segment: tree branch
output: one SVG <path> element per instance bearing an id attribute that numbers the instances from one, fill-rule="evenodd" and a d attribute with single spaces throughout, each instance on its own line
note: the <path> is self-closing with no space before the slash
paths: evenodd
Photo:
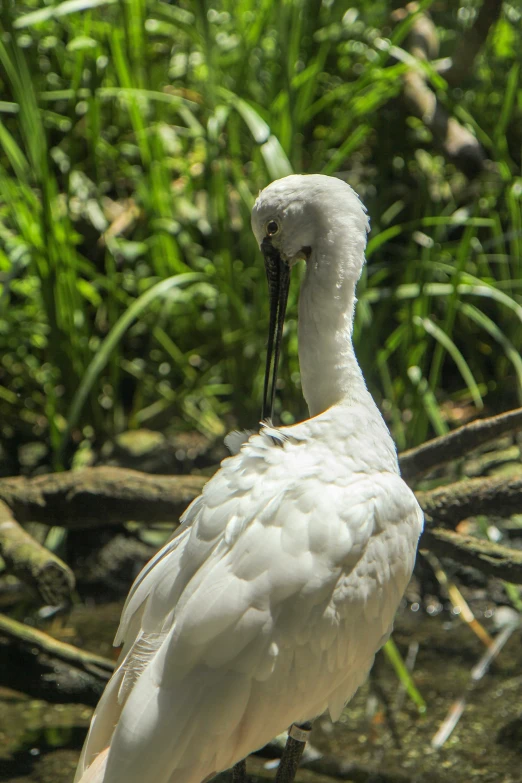
<path id="1" fill-rule="evenodd" d="M 451 61 L 451 66 L 442 74 L 450 86 L 460 86 L 469 75 L 472 70 L 476 58 L 486 41 L 492 26 L 497 22 L 502 10 L 502 0 L 484 0 L 472 26 L 460 37 Z"/>
<path id="2" fill-rule="evenodd" d="M 425 73 L 418 67 L 411 67 L 404 76 L 404 84 L 403 97 L 409 111 L 422 120 L 432 133 L 435 143 L 439 146 L 446 157 L 450 160 L 470 178 L 475 177 L 482 171 L 485 157 L 483 149 L 476 137 L 451 116 L 428 85 Z M 430 61 L 438 54 L 438 40 L 436 28 L 429 15 L 420 13 L 414 21 L 407 38 L 406 47 L 418 60 Z M 405 9 L 398 9 L 393 16 L 398 20 L 408 13 L 418 12 L 418 3 L 409 3 Z"/>
<path id="3" fill-rule="evenodd" d="M 0 635 L 22 644 L 26 644 L 41 651 L 58 660 L 73 665 L 86 671 L 98 671 L 105 672 L 107 680 L 115 667 L 114 662 L 107 658 L 88 652 L 70 644 L 62 642 L 39 630 L 0 614 Z"/>
<path id="4" fill-rule="evenodd" d="M 70 529 L 90 528 L 122 523 L 131 520 L 147 523 L 177 519 L 189 503 L 199 494 L 208 478 L 199 476 L 153 476 L 126 469 L 112 468 L 87 468 L 81 471 L 18 479 L 0 479 L 0 498 L 12 503 L 19 514 L 23 512 L 24 519 L 49 524 L 58 524 Z M 416 493 L 418 498 L 427 515 L 446 527 L 451 527 L 467 517 L 482 514 L 490 514 L 506 517 L 522 509 L 522 478 L 491 477 L 460 481 L 433 490 Z M 470 448 L 508 425 L 510 413 L 502 417 L 475 423 L 445 436 L 445 458 L 451 458 L 459 443 L 465 448 Z M 429 451 L 419 457 L 423 468 L 441 459 L 441 439 L 436 439 Z M 515 410 L 517 423 L 521 413 Z"/>
<path id="5" fill-rule="evenodd" d="M 428 525 L 432 526 L 436 524 L 446 528 L 453 528 L 461 521 L 469 517 L 480 515 L 493 516 L 505 518 L 522 511 L 522 477 L 510 478 L 498 477 L 471 479 L 453 483 L 428 491 L 420 491 L 415 494 L 426 515 Z"/>
<path id="6" fill-rule="evenodd" d="M 199 494 L 208 478 L 197 476 L 155 476 L 132 470 L 108 467 L 99 467 L 54 474 L 49 474 L 32 478 L 20 477 L 0 479 L 0 499 L 10 507 L 19 522 L 37 521 L 49 525 L 59 525 L 70 529 L 89 528 L 119 524 L 132 520 L 143 522 L 177 520 L 190 502 Z"/>
<path id="7" fill-rule="evenodd" d="M 95 706 L 115 666 L 110 660 L 61 642 L 38 630 L 11 619 L 0 614 L 0 684 L 53 703 L 67 703 L 78 702 Z"/>
<path id="8" fill-rule="evenodd" d="M 70 568 L 60 559 L 50 551 L 37 542 L 28 532 L 23 529 L 13 517 L 9 508 L 4 502 L 0 500 L 0 554 L 5 562 L 7 570 L 36 590 L 44 603 L 58 606 L 69 602 L 75 583 L 74 575 Z"/>
<path id="9" fill-rule="evenodd" d="M 513 432 L 522 428 L 522 407 L 500 415 L 474 421 L 459 428 L 450 433 L 431 440 L 419 446 L 401 453 L 399 457 L 401 472 L 404 479 L 411 482 L 427 471 L 440 465 L 461 457 L 483 444 L 508 432 Z"/>
<path id="10" fill-rule="evenodd" d="M 81 471 L 28 478 L 0 479 L 0 499 L 12 503 L 18 514 L 27 520 L 59 525 L 71 529 L 91 528 L 116 524 L 131 520 L 146 523 L 177 519 L 190 501 L 199 494 L 207 479 L 199 476 L 178 477 L 149 475 L 130 470 L 114 468 L 94 468 Z M 519 551 L 503 547 L 499 550 L 491 543 L 441 532 L 439 528 L 453 528 L 463 519 L 481 514 L 508 517 L 522 508 L 522 478 L 493 477 L 466 480 L 429 491 L 416 493 L 426 515 L 426 530 L 423 540 L 435 553 L 447 555 L 460 562 L 473 565 L 485 573 L 522 583 Z M 401 465 L 406 478 L 411 478 L 436 465 L 459 456 L 489 439 L 522 425 L 522 409 L 476 422 L 401 455 Z"/>
<path id="11" fill-rule="evenodd" d="M 471 536 L 466 536 L 440 528 L 431 528 L 424 530 L 418 547 L 427 549 L 439 557 L 448 557 L 463 565 L 475 567 L 489 577 L 496 577 L 517 584 L 522 584 L 522 551 L 500 545 Z"/>

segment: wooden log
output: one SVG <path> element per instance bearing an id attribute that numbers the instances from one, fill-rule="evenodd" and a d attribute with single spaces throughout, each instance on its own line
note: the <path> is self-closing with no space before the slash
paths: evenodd
<path id="1" fill-rule="evenodd" d="M 4 561 L 8 571 L 36 590 L 43 603 L 57 606 L 66 604 L 71 600 L 71 596 L 75 583 L 74 575 L 70 568 L 59 558 L 39 543 L 26 531 L 22 528 L 14 518 L 9 507 L 0 500 L 0 554 Z"/>
<path id="2" fill-rule="evenodd" d="M 151 475 L 132 470 L 110 467 L 97 467 L 74 471 L 38 476 L 33 478 L 19 477 L 0 479 L 0 498 L 8 505 L 19 522 L 37 521 L 46 524 L 79 529 L 121 524 L 130 520 L 145 522 L 158 520 L 176 522 L 189 503 L 200 493 L 207 479 L 199 476 L 163 476 Z"/>
<path id="3" fill-rule="evenodd" d="M 191 500 L 199 494 L 207 479 L 200 476 L 153 476 L 130 470 L 115 468 L 93 468 L 75 472 L 41 476 L 31 479 L 23 478 L 0 479 L 0 498 L 9 503 L 23 519 L 58 525 L 71 529 L 94 528 L 133 520 L 146 524 L 168 520 L 175 522 Z M 483 514 L 507 517 L 522 510 L 522 478 L 495 478 L 465 480 L 426 492 L 417 492 L 417 497 L 426 514 L 426 531 L 423 542 L 435 552 L 476 567 L 487 574 L 522 583 L 522 573 L 517 550 L 504 547 L 501 554 L 491 542 L 480 542 L 480 549 L 474 546 L 475 539 L 465 540 L 442 533 L 438 528 L 451 528 L 467 517 Z M 499 416 L 477 421 L 401 455 L 401 465 L 408 480 L 429 468 L 454 458 L 490 439 L 522 425 L 522 408 Z"/>

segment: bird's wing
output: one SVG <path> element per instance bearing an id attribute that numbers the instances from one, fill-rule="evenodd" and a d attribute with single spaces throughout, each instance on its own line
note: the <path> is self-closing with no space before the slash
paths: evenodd
<path id="1" fill-rule="evenodd" d="M 269 681 L 274 694 L 291 693 L 292 705 L 274 704 L 275 714 L 285 722 L 289 708 L 307 695 L 309 666 L 324 657 L 325 648 L 336 645 L 342 616 L 333 598 L 338 590 L 339 604 L 350 600 L 350 585 L 342 581 L 357 568 L 379 523 L 375 484 L 363 476 L 340 477 L 334 466 L 331 477 L 324 468 L 332 454 L 326 449 L 281 435 L 280 431 L 268 428 L 248 441 L 237 456 L 229 458 L 186 512 L 181 529 L 137 579 L 126 604 L 119 633 L 125 641 L 125 657 L 108 689 L 105 710 L 110 720 L 102 720 L 98 738 L 86 752 L 86 762 L 107 743 L 115 721 L 114 698 L 119 700 L 121 713 L 111 746 L 108 767 L 115 780 L 141 781 L 146 778 L 166 782 L 178 763 L 186 763 L 197 746 L 202 777 L 230 761 L 231 738 L 246 732 L 245 716 L 259 684 Z M 278 662 L 284 658 L 293 666 L 286 676 L 295 678 L 291 689 L 272 677 Z M 270 735 L 272 725 L 277 729 L 273 714 L 267 714 L 263 729 Z M 195 730 L 208 740 L 202 746 L 193 744 Z M 215 756 L 204 761 L 203 749 L 213 749 Z"/>
<path id="2" fill-rule="evenodd" d="M 279 460 L 289 458 L 265 436 L 256 435 L 242 446 L 240 453 L 223 461 L 221 468 L 209 481 L 200 496 L 193 501 L 182 516 L 180 525 L 171 538 L 141 571 L 132 586 L 126 601 L 115 640 L 116 645 L 123 644 L 117 668 L 95 711 L 79 763 L 75 780 L 79 780 L 83 772 L 97 755 L 108 745 L 123 708 L 138 679 L 159 651 L 173 625 L 179 599 L 195 577 L 200 577 L 202 565 L 208 570 L 216 558 L 228 550 L 242 528 L 247 526 L 261 506 L 270 501 L 270 488 L 265 492 L 252 492 L 255 484 L 259 490 L 264 473 L 274 469 Z"/>
<path id="3" fill-rule="evenodd" d="M 358 654 L 356 644 L 345 645 L 342 633 L 332 639 L 327 652 L 327 666 L 345 671 L 346 677 L 328 697 L 328 710 L 333 721 L 338 720 L 345 705 L 365 679 L 373 662 L 374 653 L 386 642 L 393 628 L 393 619 L 411 576 L 415 560 L 418 540 L 423 528 L 423 513 L 413 493 L 396 473 L 381 473 L 361 482 L 361 489 L 366 486 L 368 515 L 373 519 L 373 534 L 366 544 L 364 556 L 359 559 L 351 571 L 344 572 L 337 582 L 333 599 L 340 625 L 358 625 L 354 621 L 354 607 L 363 607 L 361 621 L 357 627 L 357 643 L 367 649 L 365 666 L 360 665 L 365 657 Z M 346 514 L 346 520 L 349 525 L 350 510 Z M 373 640 L 367 638 L 373 633 Z"/>

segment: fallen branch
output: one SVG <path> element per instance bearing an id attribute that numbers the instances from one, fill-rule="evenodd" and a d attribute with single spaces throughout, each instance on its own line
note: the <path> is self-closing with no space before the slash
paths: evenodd
<path id="1" fill-rule="evenodd" d="M 168 520 L 175 521 L 186 507 L 201 491 L 208 478 L 199 476 L 187 476 L 181 477 L 150 475 L 131 470 L 116 468 L 87 468 L 80 471 L 26 478 L 0 479 L 0 499 L 12 504 L 18 519 L 58 525 L 71 529 L 89 528 L 119 524 L 132 520 L 148 524 Z M 507 517 L 522 510 L 522 478 L 491 477 L 465 480 L 428 491 L 417 491 L 418 500 L 428 516 L 428 525 L 431 518 L 444 527 L 455 527 L 462 519 L 480 514 Z"/>
<path id="2" fill-rule="evenodd" d="M 199 494 L 207 479 L 199 476 L 156 476 L 132 470 L 109 467 L 100 467 L 53 474 L 49 474 L 32 478 L 20 477 L 0 479 L 0 499 L 10 507 L 18 522 L 36 521 L 49 525 L 63 526 L 72 529 L 102 527 L 121 524 L 130 520 L 144 522 L 177 520 L 190 502 Z"/>
<path id="3" fill-rule="evenodd" d="M 522 511 L 522 478 L 489 477 L 465 480 L 447 485 L 428 491 L 420 491 L 415 494 L 426 515 L 428 526 L 432 527 L 436 525 L 448 528 L 454 528 L 461 521 L 473 516 L 481 515 L 505 518 Z"/>
<path id="4" fill-rule="evenodd" d="M 474 421 L 459 428 L 450 433 L 431 440 L 419 446 L 403 452 L 399 455 L 401 471 L 403 478 L 408 481 L 412 481 L 427 471 L 438 466 L 459 458 L 483 444 L 508 432 L 513 432 L 522 428 L 522 407 L 500 415 Z"/>
<path id="5" fill-rule="evenodd" d="M 88 652 L 70 644 L 62 642 L 39 630 L 0 614 L 0 635 L 22 644 L 26 644 L 56 659 L 87 671 L 105 672 L 108 678 L 114 669 L 114 662 L 104 657 Z"/>
<path id="6" fill-rule="evenodd" d="M 0 614 L 0 685 L 26 693 L 33 697 L 56 703 L 70 703 L 77 702 L 95 706 L 114 668 L 114 663 L 110 660 L 61 642 L 40 631 L 13 620 Z"/>
<path id="7" fill-rule="evenodd" d="M 32 587 L 36 589 L 44 604 L 61 605 L 69 603 L 75 583 L 74 575 L 70 568 L 55 555 L 36 541 L 28 532 L 23 529 L 13 517 L 10 509 L 4 502 L 0 500 L 0 554 L 5 563 L 7 570 Z"/>
<path id="8" fill-rule="evenodd" d="M 166 520 L 175 521 L 191 500 L 198 495 L 206 481 L 205 477 L 193 476 L 179 477 L 150 475 L 131 470 L 115 468 L 88 468 L 81 471 L 41 476 L 31 479 L 0 479 L 0 497 L 12 502 L 16 510 L 28 520 L 60 525 L 70 529 L 88 528 L 118 524 L 131 520 L 148 524 Z M 428 491 L 417 492 L 417 497 L 427 516 L 427 527 L 454 527 L 465 518 L 482 514 L 507 517 L 522 510 L 522 478 L 491 477 L 465 480 Z M 455 449 L 471 447 L 522 420 L 521 411 L 468 425 L 449 435 L 431 442 L 424 453 L 419 449 L 421 466 L 438 461 L 442 454 L 453 457 Z M 419 465 L 413 451 L 405 453 L 411 465 Z"/>
<path id="9" fill-rule="evenodd" d="M 441 528 L 431 528 L 425 530 L 418 545 L 421 549 L 425 548 L 438 557 L 448 557 L 463 565 L 476 568 L 489 577 L 496 577 L 517 584 L 522 584 L 522 551 L 471 536 L 466 536 Z"/>
<path id="10" fill-rule="evenodd" d="M 19 518 L 76 529 L 115 525 L 131 520 L 147 524 L 168 520 L 175 522 L 191 500 L 199 494 L 207 479 L 199 476 L 178 477 L 150 475 L 131 470 L 115 468 L 88 468 L 81 471 L 26 478 L 0 479 L 0 497 L 13 505 Z M 463 519 L 481 514 L 507 517 L 522 510 L 522 478 L 493 477 L 466 480 L 416 494 L 426 514 L 426 532 L 422 541 L 436 554 L 448 556 L 459 562 L 477 567 L 486 574 L 522 583 L 522 566 L 519 552 L 505 547 L 495 549 L 496 545 L 473 538 L 466 539 L 444 534 L 439 528 L 453 528 Z M 408 478 L 429 467 L 456 456 L 505 431 L 522 425 L 522 410 L 476 422 L 400 456 Z"/>

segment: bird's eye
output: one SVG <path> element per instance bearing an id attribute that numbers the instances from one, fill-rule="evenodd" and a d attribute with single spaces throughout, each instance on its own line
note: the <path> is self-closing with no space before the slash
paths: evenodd
<path id="1" fill-rule="evenodd" d="M 275 220 L 271 220 L 267 222 L 266 227 L 266 235 L 270 237 L 274 236 L 279 232 L 280 228 L 278 222 Z"/>

